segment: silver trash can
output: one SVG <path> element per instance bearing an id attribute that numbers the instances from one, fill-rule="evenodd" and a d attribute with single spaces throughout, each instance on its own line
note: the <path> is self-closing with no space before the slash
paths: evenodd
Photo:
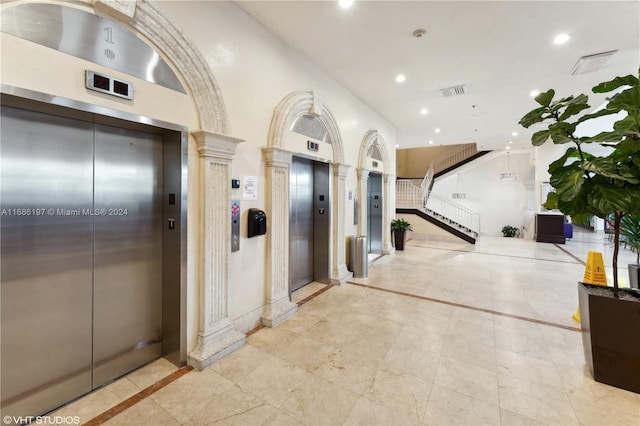
<path id="1" fill-rule="evenodd" d="M 353 236 L 351 243 L 351 262 L 353 273 L 355 278 L 366 278 L 368 273 L 368 243 L 367 236 Z"/>

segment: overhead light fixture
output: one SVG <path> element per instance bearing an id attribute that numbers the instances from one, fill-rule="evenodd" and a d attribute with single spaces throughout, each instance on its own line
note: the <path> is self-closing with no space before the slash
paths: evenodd
<path id="1" fill-rule="evenodd" d="M 406 76 L 402 74 L 400 74 L 396 76 L 395 81 L 398 83 L 402 83 L 406 81 Z"/>
<path id="2" fill-rule="evenodd" d="M 398 144 L 396 144 L 396 148 L 397 148 L 401 145 Z"/>
<path id="3" fill-rule="evenodd" d="M 441 129 L 440 131 L 440 128 L 436 128 L 435 131 L 435 133 L 440 133 Z"/>
<path id="4" fill-rule="evenodd" d="M 431 146 L 433 143 L 433 141 L 431 140 L 428 142 Z"/>
<path id="5" fill-rule="evenodd" d="M 513 141 L 509 141 L 509 144 L 513 144 Z M 507 146 L 507 148 L 508 148 L 508 147 Z"/>
<path id="6" fill-rule="evenodd" d="M 516 132 L 512 132 L 512 136 L 518 136 L 518 133 Z"/>
<path id="7" fill-rule="evenodd" d="M 353 6 L 354 2 L 354 0 L 339 0 L 339 2 L 338 2 L 341 8 L 346 9 L 347 9 Z"/>
<path id="8" fill-rule="evenodd" d="M 530 92 L 530 96 L 535 98 L 537 96 L 540 94 L 540 91 L 536 90 L 534 90 Z"/>
<path id="9" fill-rule="evenodd" d="M 565 33 L 561 33 L 556 36 L 553 41 L 554 44 L 558 44 L 558 45 L 566 43 L 571 37 L 571 35 Z"/>
<path id="10" fill-rule="evenodd" d="M 426 108 L 422 108 L 420 112 L 423 116 L 424 115 L 428 114 L 428 110 Z"/>

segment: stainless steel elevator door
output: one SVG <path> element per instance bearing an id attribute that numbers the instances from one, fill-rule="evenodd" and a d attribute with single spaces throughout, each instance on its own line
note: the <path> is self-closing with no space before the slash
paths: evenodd
<path id="1" fill-rule="evenodd" d="M 93 372 L 94 388 L 118 377 L 143 364 L 161 356 L 162 328 L 162 314 L 163 198 L 163 143 L 162 136 L 143 132 L 96 124 L 95 129 L 95 207 L 97 214 L 95 218 L 94 308 L 94 368 Z"/>
<path id="2" fill-rule="evenodd" d="M 314 262 L 313 237 L 314 228 L 313 223 L 313 163 L 308 160 L 293 158 L 290 174 L 290 218 L 289 222 L 290 240 L 290 254 L 289 258 L 290 266 L 290 291 L 294 291 L 313 281 Z"/>
<path id="3" fill-rule="evenodd" d="M 367 224 L 368 230 L 369 253 L 382 253 L 382 230 L 383 226 L 382 219 L 383 206 L 382 191 L 382 175 L 371 173 L 368 178 L 367 184 L 368 200 L 367 212 L 368 220 Z"/>
<path id="4" fill-rule="evenodd" d="M 1 172 L 1 273 L 1 377 L 2 414 L 12 416 L 34 415 L 48 411 L 91 390 L 92 276 L 93 217 L 82 214 L 83 209 L 91 209 L 93 201 L 93 123 L 81 120 L 19 109 L 2 105 L 0 162 Z"/>

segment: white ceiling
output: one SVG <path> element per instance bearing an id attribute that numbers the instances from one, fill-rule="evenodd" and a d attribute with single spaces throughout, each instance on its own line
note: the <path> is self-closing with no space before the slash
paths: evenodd
<path id="1" fill-rule="evenodd" d="M 351 9 L 341 9 L 336 1 L 240 1 L 236 3 L 286 43 L 303 54 L 397 127 L 397 140 L 400 148 L 427 146 L 431 139 L 434 145 L 476 142 L 481 149 L 504 149 L 512 140 L 511 149 L 529 149 L 531 131 L 520 127 L 517 120 L 537 105 L 528 94 L 535 89 L 543 91 L 553 87 L 562 96 L 583 93 L 590 95 L 591 105 L 595 107 L 604 101 L 604 95 L 592 95 L 591 88 L 598 83 L 619 75 L 636 74 L 640 63 L 640 1 L 358 1 Z M 602 70 L 572 77 L 571 71 L 579 57 L 618 49 Z M 461 84 L 467 84 L 467 95 L 444 97 L 438 90 Z M 562 32 L 572 34 L 571 40 L 563 45 L 553 45 L 554 36 Z M 414 38 L 411 33 L 420 27 L 428 32 L 421 38 Z M 408 79 L 402 84 L 395 83 L 395 75 L 404 73 Z M 428 108 L 429 114 L 421 115 L 420 108 Z"/>

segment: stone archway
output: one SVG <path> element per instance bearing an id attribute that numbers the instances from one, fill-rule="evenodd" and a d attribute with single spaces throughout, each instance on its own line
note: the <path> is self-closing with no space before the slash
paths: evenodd
<path id="1" fill-rule="evenodd" d="M 382 157 L 383 167 L 383 199 L 384 203 L 383 212 L 383 254 L 388 254 L 396 250 L 392 247 L 390 235 L 390 218 L 394 215 L 390 208 L 395 204 L 390 202 L 393 188 L 395 184 L 395 175 L 391 174 L 389 169 L 390 165 L 386 143 L 376 130 L 370 130 L 365 135 L 360 146 L 357 172 L 358 190 L 361 200 L 367 192 L 367 183 L 370 171 L 367 167 L 367 162 L 368 154 L 373 147 L 377 147 Z M 366 235 L 367 203 L 361 202 L 358 211 L 358 235 Z"/>
<path id="2" fill-rule="evenodd" d="M 321 97 L 315 92 L 298 91 L 288 95 L 275 108 L 270 127 L 267 145 L 263 150 L 266 168 L 265 174 L 266 184 L 267 215 L 270 219 L 270 231 L 267 235 L 267 266 L 266 278 L 267 298 L 261 323 L 272 328 L 297 312 L 297 306 L 289 301 L 288 289 L 289 277 L 289 173 L 294 153 L 283 149 L 283 136 L 297 118 L 303 115 L 311 115 L 320 121 L 328 132 L 332 147 L 332 200 L 331 237 L 331 281 L 336 284 L 343 283 L 352 276 L 346 266 L 345 234 L 344 229 L 346 178 L 349 166 L 343 164 L 343 144 L 337 124 L 331 112 L 322 101 Z"/>
<path id="3" fill-rule="evenodd" d="M 198 233 L 203 236 L 199 241 L 197 265 L 197 277 L 198 298 L 196 302 L 198 313 L 198 334 L 195 348 L 188 355 L 188 363 L 201 370 L 241 346 L 245 340 L 245 335 L 236 331 L 228 314 L 228 270 L 231 236 L 227 224 L 231 196 L 228 184 L 231 178 L 231 164 L 238 145 L 242 140 L 228 136 L 230 128 L 222 93 L 210 68 L 204 57 L 173 23 L 154 4 L 141 0 L 87 0 L 95 9 L 115 19 L 143 37 L 174 69 L 182 79 L 194 103 L 200 129 L 189 129 L 196 142 L 199 157 L 198 196 L 202 203 L 199 207 L 203 213 L 199 216 Z M 186 343 L 186 334 L 181 340 Z"/>

